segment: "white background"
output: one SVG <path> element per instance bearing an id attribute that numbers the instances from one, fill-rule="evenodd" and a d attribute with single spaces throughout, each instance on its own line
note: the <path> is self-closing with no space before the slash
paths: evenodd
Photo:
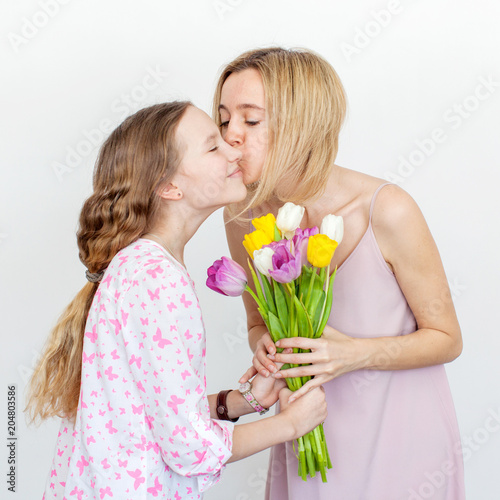
<path id="1" fill-rule="evenodd" d="M 81 204 L 90 193 L 93 163 L 104 134 L 97 129 L 116 126 L 128 114 L 147 104 L 186 97 L 208 112 L 219 67 L 249 48 L 272 45 L 309 47 L 326 57 L 338 71 L 348 93 L 349 115 L 341 137 L 338 164 L 397 182 L 419 202 L 440 249 L 463 331 L 464 353 L 447 368 L 464 444 L 467 494 L 470 500 L 498 500 L 500 489 L 500 408 L 498 348 L 499 270 L 498 259 L 500 198 L 498 194 L 500 85 L 500 8 L 497 0 L 341 1 L 298 0 L 146 1 L 115 0 L 47 1 L 45 15 L 41 0 L 2 0 L 0 20 L 1 85 L 0 300 L 2 330 L 0 456 L 0 498 L 41 499 L 55 444 L 57 421 L 27 428 L 22 410 L 24 387 L 35 359 L 58 315 L 85 281 L 74 237 Z M 206 268 L 227 251 L 220 211 L 211 217 L 189 244 L 186 261 L 198 290 L 208 332 L 208 383 L 210 393 L 234 386 L 251 359 L 244 332 L 244 314 L 240 299 L 222 298 L 204 287 Z M 268 453 L 228 466 L 220 483 L 206 495 L 207 500 L 262 500 Z M 17 493 L 7 493 L 7 435 L 6 406 L 7 384 L 17 384 L 19 407 L 17 425 Z M 155 85 L 146 75 L 156 72 Z M 416 165 L 402 167 L 403 158 Z"/>

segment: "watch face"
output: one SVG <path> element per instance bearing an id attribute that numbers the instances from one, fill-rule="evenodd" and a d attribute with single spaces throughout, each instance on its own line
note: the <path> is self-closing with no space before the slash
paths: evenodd
<path id="1" fill-rule="evenodd" d="M 249 391 L 251 389 L 251 385 L 250 382 L 247 382 L 243 384 L 240 384 L 239 391 L 242 393 Z"/>
<path id="2" fill-rule="evenodd" d="M 218 408 L 217 406 L 217 412 L 222 415 L 224 412 L 224 408 L 223 406 L 219 406 Z"/>

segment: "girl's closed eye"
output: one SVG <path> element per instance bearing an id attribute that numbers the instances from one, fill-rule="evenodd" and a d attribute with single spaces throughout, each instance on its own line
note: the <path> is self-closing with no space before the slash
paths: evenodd
<path id="1" fill-rule="evenodd" d="M 247 124 L 251 126 L 255 126 L 260 124 L 260 121 L 255 121 L 247 120 L 246 123 Z"/>
<path id="2" fill-rule="evenodd" d="M 219 148 L 219 146 L 215 145 L 217 146 L 213 146 L 209 151 L 210 152 L 214 152 L 218 150 Z"/>

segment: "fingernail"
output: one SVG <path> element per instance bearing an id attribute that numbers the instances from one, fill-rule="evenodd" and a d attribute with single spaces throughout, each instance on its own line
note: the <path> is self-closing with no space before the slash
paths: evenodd
<path id="1" fill-rule="evenodd" d="M 293 403 L 295 400 L 296 399 L 291 397 L 289 400 L 289 403 Z"/>
<path id="2" fill-rule="evenodd" d="M 266 370 L 262 370 L 261 373 L 263 376 L 267 378 L 269 376 L 269 372 Z"/>
<path id="3" fill-rule="evenodd" d="M 274 344 L 278 347 L 280 347 L 281 343 L 280 345 L 280 341 L 278 341 Z"/>
<path id="4" fill-rule="evenodd" d="M 268 365 L 268 369 L 273 373 L 276 373 L 277 372 L 277 368 L 275 366 L 271 365 L 269 367 Z"/>
<path id="5" fill-rule="evenodd" d="M 274 377 L 277 378 L 283 378 L 283 376 L 281 372 L 278 372 L 274 374 Z"/>
<path id="6" fill-rule="evenodd" d="M 272 360 L 276 359 L 274 358 L 276 357 L 272 354 L 267 354 L 267 357 Z"/>

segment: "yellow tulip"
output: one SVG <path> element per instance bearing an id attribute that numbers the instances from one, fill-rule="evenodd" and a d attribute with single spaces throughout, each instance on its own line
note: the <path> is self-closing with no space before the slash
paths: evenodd
<path id="1" fill-rule="evenodd" d="M 274 240 L 276 220 L 275 216 L 271 213 L 266 215 L 252 220 L 252 223 L 257 230 L 261 230 L 267 234 L 272 240 Z"/>
<path id="2" fill-rule="evenodd" d="M 261 229 L 257 229 L 251 233 L 245 235 L 243 245 L 253 260 L 253 251 L 261 249 L 265 245 L 269 244 L 274 240 L 271 236 Z"/>
<path id="3" fill-rule="evenodd" d="M 334 253 L 338 245 L 337 241 L 334 241 L 324 234 L 317 234 L 310 237 L 308 242 L 307 255 L 308 260 L 313 266 L 321 268 L 329 265 L 332 259 Z"/>

